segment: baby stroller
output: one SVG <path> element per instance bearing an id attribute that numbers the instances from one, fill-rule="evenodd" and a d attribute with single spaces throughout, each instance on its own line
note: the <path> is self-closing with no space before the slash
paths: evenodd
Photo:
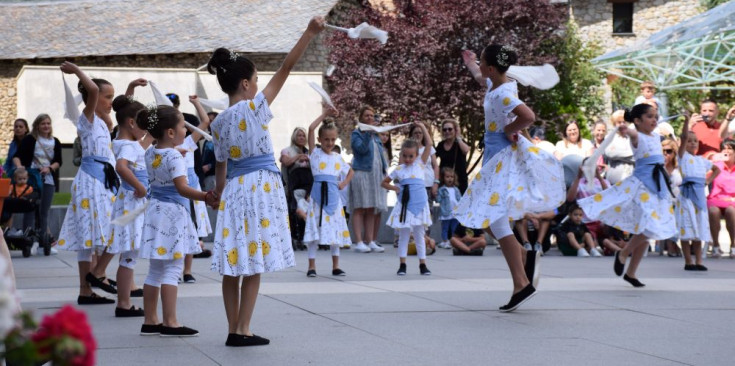
<path id="1" fill-rule="evenodd" d="M 8 223 L 14 213 L 28 213 L 33 212 L 35 216 L 35 227 L 27 227 L 23 230 L 19 230 L 11 227 L 4 228 L 3 232 L 4 238 L 10 250 L 21 250 L 23 257 L 30 257 L 34 242 L 38 242 L 40 247 L 42 247 L 45 256 L 49 256 L 51 251 L 51 245 L 52 239 L 49 234 L 45 233 L 38 227 L 40 223 L 40 205 L 38 192 L 34 192 L 29 195 L 22 197 L 5 197 L 2 213 L 1 223 Z"/>
<path id="2" fill-rule="evenodd" d="M 294 190 L 303 189 L 310 193 L 313 182 L 313 178 L 311 168 L 308 167 L 292 169 L 288 177 L 288 181 L 287 202 L 289 210 L 289 218 L 292 225 L 291 232 L 293 245 L 294 249 L 303 250 L 307 247 L 303 244 L 303 240 L 305 229 L 305 222 L 296 214 L 297 204 L 296 198 L 294 196 Z"/>

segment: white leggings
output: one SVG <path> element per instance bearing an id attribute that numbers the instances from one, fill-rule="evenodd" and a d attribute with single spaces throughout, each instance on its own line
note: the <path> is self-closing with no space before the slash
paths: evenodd
<path id="1" fill-rule="evenodd" d="M 511 227 L 510 222 L 506 216 L 495 221 L 490 224 L 490 229 L 495 239 L 499 240 L 508 236 L 514 235 Z"/>
<path id="2" fill-rule="evenodd" d="M 165 260 L 150 259 L 149 271 L 144 284 L 155 287 L 159 287 L 162 285 L 168 285 L 177 286 L 179 277 L 183 270 L 184 264 L 184 258 L 179 259 Z"/>
<path id="3" fill-rule="evenodd" d="M 127 268 L 132 270 L 134 269 L 137 262 L 138 252 L 137 250 L 134 250 L 126 252 L 120 253 L 119 260 L 119 266 Z"/>
<path id="4" fill-rule="evenodd" d="M 315 259 L 318 248 L 318 242 L 314 241 L 316 242 L 311 242 L 307 244 L 308 250 L 308 258 L 311 259 Z M 338 245 L 332 244 L 334 245 L 330 245 L 331 253 L 332 256 L 337 256 L 337 258 L 340 254 L 340 250 L 339 245 Z"/>
<path id="5" fill-rule="evenodd" d="M 77 261 L 80 262 L 91 262 L 92 260 L 93 249 L 89 248 L 91 249 L 86 249 L 78 250 L 77 253 Z"/>
<path id="6" fill-rule="evenodd" d="M 419 225 L 409 228 L 403 228 L 397 229 L 399 235 L 398 244 L 398 254 L 399 258 L 407 258 L 408 244 L 411 234 L 413 233 L 417 251 L 417 255 L 420 260 L 426 259 L 426 248 L 424 236 L 425 234 L 423 225 Z"/>

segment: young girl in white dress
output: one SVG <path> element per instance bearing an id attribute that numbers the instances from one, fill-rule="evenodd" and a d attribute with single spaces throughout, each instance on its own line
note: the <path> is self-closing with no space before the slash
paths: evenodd
<path id="1" fill-rule="evenodd" d="M 117 138 L 112 141 L 113 151 L 117 159 L 116 166 L 116 171 L 121 180 L 121 186 L 117 194 L 117 198 L 113 206 L 112 220 L 139 209 L 145 205 L 148 188 L 148 176 L 145 160 L 145 151 L 150 145 L 152 140 L 146 132 L 137 126 L 136 119 L 138 112 L 145 109 L 144 105 L 125 95 L 119 95 L 113 102 L 118 128 Z M 139 249 L 141 244 L 141 234 L 144 220 L 144 216 L 140 215 L 127 225 L 111 225 L 110 243 L 105 252 L 111 255 L 120 254 L 119 265 L 116 277 L 118 288 L 118 302 L 115 311 L 115 317 L 127 317 L 144 316 L 143 310 L 132 305 L 130 300 L 133 287 L 133 276 Z"/>
<path id="2" fill-rule="evenodd" d="M 591 220 L 598 220 L 616 229 L 634 234 L 628 245 L 615 253 L 614 268 L 616 275 L 622 276 L 627 258 L 631 257 L 624 279 L 636 288 L 646 286 L 636 278 L 636 270 L 648 248 L 648 239 L 664 240 L 672 237 L 676 234 L 677 226 L 675 221 L 672 195 L 664 165 L 664 159 L 660 136 L 653 131 L 657 124 L 658 116 L 656 110 L 648 104 L 638 104 L 625 113 L 624 120 L 635 123 L 636 130 L 629 128 L 624 124 L 619 126 L 619 132 L 628 136 L 633 147 L 636 164 L 633 175 L 601 192 L 577 202 Z"/>
<path id="3" fill-rule="evenodd" d="M 409 238 L 413 235 L 419 260 L 419 270 L 421 275 L 432 275 L 426 264 L 426 245 L 424 235 L 425 229 L 432 224 L 427 192 L 425 188 L 424 178 L 425 170 L 431 156 L 431 149 L 424 149 L 423 154 L 419 156 L 419 144 L 414 140 L 408 139 L 403 142 L 400 153 L 402 163 L 386 177 L 380 185 L 385 189 L 394 191 L 400 196 L 387 221 L 387 225 L 397 230 L 399 235 L 398 244 L 399 268 L 396 275 L 402 276 L 406 275 L 406 261 Z M 418 122 L 414 124 L 423 130 L 424 146 L 432 146 L 431 137 L 423 123 Z M 390 184 L 396 180 L 397 185 Z"/>
<path id="4" fill-rule="evenodd" d="M 209 72 L 216 75 L 221 88 L 229 97 L 229 108 L 218 115 L 211 127 L 216 161 L 216 192 L 221 195 L 214 241 L 212 269 L 223 275 L 223 297 L 228 323 L 227 346 L 251 346 L 268 344 L 269 340 L 251 333 L 250 323 L 257 298 L 261 273 L 278 271 L 295 265 L 288 222 L 288 209 L 280 172 L 276 166 L 272 143 L 268 130 L 270 121 L 273 117 L 270 107 L 297 61 L 301 58 L 311 40 L 324 29 L 324 19 L 317 17 L 311 20 L 306 31 L 288 54 L 263 91 L 258 94 L 257 71 L 251 60 L 223 48 L 215 50 L 207 66 Z"/>
<path id="5" fill-rule="evenodd" d="M 315 262 L 318 245 L 330 245 L 332 257 L 332 276 L 345 276 L 346 274 L 339 266 L 340 247 L 350 244 L 351 240 L 339 191 L 349 183 L 353 176 L 353 172 L 349 165 L 343 160 L 342 156 L 333 150 L 337 139 L 338 131 L 335 125 L 330 123 L 324 124 L 318 130 L 318 139 L 321 146 L 317 148 L 315 144 L 314 130 L 328 115 L 336 115 L 336 111 L 327 108 L 308 128 L 308 148 L 311 153 L 309 157 L 310 165 L 314 181 L 310 196 L 312 207 L 307 216 L 306 221 L 304 240 L 307 244 L 309 261 L 307 273 L 308 277 L 316 277 Z M 344 181 L 339 179 L 341 174 L 346 174 Z"/>
<path id="6" fill-rule="evenodd" d="M 685 263 L 684 270 L 697 271 L 706 271 L 707 267 L 702 264 L 702 244 L 713 241 L 710 229 L 708 211 L 705 192 L 705 186 L 709 185 L 720 173 L 720 169 L 710 161 L 696 154 L 699 147 L 699 141 L 696 134 L 688 132 L 688 123 L 684 123 L 681 138 L 681 144 L 679 148 L 679 168 L 683 179 L 677 204 L 676 219 L 679 229 L 679 235 Z M 691 257 L 693 253 L 695 260 L 693 264 Z"/>
<path id="7" fill-rule="evenodd" d="M 102 79 L 91 79 L 75 64 L 65 61 L 61 66 L 62 72 L 76 75 L 80 80 L 78 88 L 82 95 L 85 105 L 76 126 L 82 147 L 82 163 L 76 175 L 72 186 L 70 203 L 64 219 L 57 244 L 60 249 L 76 251 L 79 269 L 80 289 L 77 301 L 78 305 L 97 304 L 112 304 L 114 300 L 98 296 L 92 291 L 90 283 L 110 293 L 117 293 L 114 287 L 93 275 L 91 263 L 94 249 L 105 249 L 109 240 L 112 206 L 115 199 L 114 192 L 119 184 L 113 165 L 115 161 L 111 146 L 110 132 L 107 123 L 101 118 L 109 115 L 114 94 L 114 89 L 110 83 Z"/>
<path id="8" fill-rule="evenodd" d="M 565 188 L 561 163 L 550 154 L 542 150 L 518 133 L 532 124 L 535 118 L 533 111 L 517 98 L 517 83 L 509 79 L 506 72 L 510 66 L 516 63 L 517 55 L 508 47 L 497 45 L 489 45 L 483 50 L 478 66 L 475 55 L 472 51 L 463 51 L 464 62 L 477 82 L 488 87 L 484 101 L 485 123 L 485 146 L 482 169 L 476 176 L 460 201 L 454 215 L 462 225 L 469 228 L 482 228 L 498 239 L 513 280 L 513 294 L 508 304 L 500 307 L 500 311 L 507 312 L 513 311 L 535 294 L 539 276 L 538 266 L 540 252 L 524 249 L 516 239 L 511 228 L 512 221 L 522 219 L 525 214 L 555 210 L 565 200 Z"/>
<path id="9" fill-rule="evenodd" d="M 198 243 L 196 231 L 190 217 L 189 200 L 207 201 L 211 206 L 217 202 L 213 192 L 202 192 L 188 186 L 185 158 L 174 148 L 183 142 L 186 132 L 183 116 L 179 111 L 172 107 L 160 105 L 156 107 L 139 111 L 136 121 L 140 128 L 145 128 L 156 141 L 156 145 L 145 152 L 145 159 L 150 185 L 150 196 L 144 219 L 139 256 L 150 260 L 149 272 L 146 278 L 144 288 L 144 307 L 145 319 L 141 329 L 141 335 L 182 336 L 197 336 L 198 331 L 181 325 L 177 320 L 176 307 L 178 278 L 182 272 L 184 255 L 200 253 L 201 249 Z M 162 301 L 163 322 L 159 323 L 157 309 L 159 293 Z"/>
<path id="10" fill-rule="evenodd" d="M 199 132 L 193 131 L 190 135 L 185 138 L 184 143 L 176 147 L 180 151 L 184 154 L 187 170 L 188 183 L 191 188 L 198 190 L 202 190 L 198 176 L 195 171 L 194 151 L 198 149 L 198 141 L 203 137 Z M 195 225 L 198 238 L 201 238 L 206 237 L 213 232 L 212 229 L 205 203 L 201 201 L 191 200 L 189 209 L 193 208 L 191 215 L 191 219 Z M 188 100 L 194 105 L 200 120 L 200 123 L 198 127 L 204 131 L 208 129 L 211 121 L 196 95 L 191 95 Z M 183 279 L 184 283 L 193 283 L 197 281 L 192 274 L 192 265 L 193 255 L 190 254 L 185 257 Z M 203 245 L 202 240 L 198 239 L 198 243 L 203 250 Z"/>

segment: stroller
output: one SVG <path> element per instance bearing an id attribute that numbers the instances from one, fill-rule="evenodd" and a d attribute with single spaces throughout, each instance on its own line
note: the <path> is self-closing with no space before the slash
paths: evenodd
<path id="1" fill-rule="evenodd" d="M 45 256 L 50 256 L 52 239 L 50 234 L 44 233 L 39 226 L 40 222 L 40 200 L 38 192 L 34 192 L 29 195 L 22 197 L 9 197 L 5 198 L 2 212 L 2 217 L 0 220 L 3 224 L 9 222 L 13 214 L 18 213 L 28 213 L 33 212 L 35 216 L 35 223 L 34 227 L 28 227 L 23 230 L 19 230 L 11 227 L 5 227 L 2 232 L 10 250 L 21 250 L 23 257 L 30 257 L 34 242 L 38 242 L 40 247 L 42 247 Z"/>
<path id="2" fill-rule="evenodd" d="M 292 169 L 288 177 L 287 202 L 289 210 L 289 218 L 292 226 L 291 230 L 293 249 L 298 250 L 302 250 L 306 249 L 303 240 L 305 229 L 305 222 L 296 214 L 297 202 L 293 192 L 297 189 L 303 189 L 310 193 L 313 182 L 313 178 L 311 168 L 308 167 Z"/>

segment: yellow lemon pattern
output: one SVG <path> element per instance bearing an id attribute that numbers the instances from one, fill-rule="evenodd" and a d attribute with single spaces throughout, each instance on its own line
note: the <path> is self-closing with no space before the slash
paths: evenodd
<path id="1" fill-rule="evenodd" d="M 266 182 L 263 187 L 264 192 L 269 193 L 271 192 L 271 188 L 270 183 Z"/>
<path id="2" fill-rule="evenodd" d="M 488 125 L 488 131 L 491 132 L 495 132 L 497 129 L 497 123 L 495 122 L 490 122 Z"/>
<path id="3" fill-rule="evenodd" d="M 255 105 L 253 101 L 251 100 L 249 103 L 249 105 L 250 109 L 254 111 L 255 109 Z"/>
<path id="4" fill-rule="evenodd" d="M 501 171 L 503 166 L 502 161 L 499 161 L 496 166 L 495 171 L 495 173 L 499 173 Z"/>
<path id="5" fill-rule="evenodd" d="M 85 247 L 90 248 L 92 247 L 92 240 L 88 239 L 84 242 Z"/>
<path id="6" fill-rule="evenodd" d="M 262 252 L 263 256 L 267 256 L 270 252 L 270 250 L 271 248 L 269 243 L 265 241 L 262 241 L 261 244 Z"/>
<path id="7" fill-rule="evenodd" d="M 257 252 L 257 246 L 258 248 L 257 242 L 253 241 L 252 240 L 249 244 L 248 248 L 249 256 L 255 256 L 255 255 Z"/>
<path id="8" fill-rule="evenodd" d="M 241 156 L 241 151 L 239 147 L 237 146 L 231 146 L 230 149 L 230 157 L 235 158 L 240 158 Z"/>
<path id="9" fill-rule="evenodd" d="M 175 260 L 176 260 L 180 259 L 184 257 L 182 253 L 177 251 L 177 252 L 174 253 L 173 258 Z"/>
<path id="10" fill-rule="evenodd" d="M 510 103 L 510 99 L 509 97 L 505 97 L 502 102 L 504 106 L 508 106 Z"/>
<path id="11" fill-rule="evenodd" d="M 640 196 L 640 198 L 641 202 L 645 203 L 649 201 L 650 197 L 650 196 L 647 192 L 643 192 Z"/>
<path id="12" fill-rule="evenodd" d="M 219 211 L 224 211 L 224 210 L 226 206 L 226 202 L 223 200 L 221 200 L 219 204 Z"/>
<path id="13" fill-rule="evenodd" d="M 229 228 L 223 228 L 222 235 L 223 238 L 227 238 L 229 235 Z"/>
<path id="14" fill-rule="evenodd" d="M 499 193 L 495 192 L 491 194 L 491 198 L 490 199 L 489 204 L 494 206 L 498 204 L 500 196 L 499 197 Z"/>
<path id="15" fill-rule="evenodd" d="M 59 239 L 61 240 L 58 240 L 57 245 L 60 246 L 64 246 L 66 243 L 67 242 L 63 239 Z"/>
<path id="16" fill-rule="evenodd" d="M 167 249 L 163 247 L 159 247 L 156 249 L 156 253 L 160 256 L 163 256 L 167 254 Z"/>
<path id="17" fill-rule="evenodd" d="M 601 202 L 602 200 L 602 195 L 599 193 L 598 193 L 594 195 L 594 201 L 597 202 Z M 616 212 L 618 212 L 617 210 Z M 619 207 L 618 208 L 619 210 Z"/>
<path id="18" fill-rule="evenodd" d="M 529 147 L 527 150 L 532 153 L 538 155 L 540 148 L 539 148 L 535 146 L 531 146 L 533 147 Z"/>
<path id="19" fill-rule="evenodd" d="M 260 226 L 265 229 L 266 227 L 267 229 L 270 225 L 270 220 L 267 218 L 262 218 L 260 221 Z"/>
<path id="20" fill-rule="evenodd" d="M 227 252 L 227 260 L 229 264 L 233 266 L 237 264 L 238 260 L 238 252 L 237 248 L 233 248 Z"/>
<path id="21" fill-rule="evenodd" d="M 244 132 L 245 131 L 247 130 L 247 124 L 245 120 L 246 119 L 241 119 L 238 125 L 239 130 Z"/>
<path id="22" fill-rule="evenodd" d="M 325 162 L 321 162 L 320 164 L 319 162 L 319 170 L 323 170 L 326 169 L 326 164 Z"/>
<path id="23" fill-rule="evenodd" d="M 88 210 L 90 207 L 89 199 L 88 198 L 84 198 L 83 200 L 82 198 L 81 205 L 82 209 Z"/>
<path id="24" fill-rule="evenodd" d="M 155 154 L 154 157 L 152 164 L 151 164 L 154 169 L 155 169 L 159 168 L 162 162 L 162 155 L 158 154 Z"/>

